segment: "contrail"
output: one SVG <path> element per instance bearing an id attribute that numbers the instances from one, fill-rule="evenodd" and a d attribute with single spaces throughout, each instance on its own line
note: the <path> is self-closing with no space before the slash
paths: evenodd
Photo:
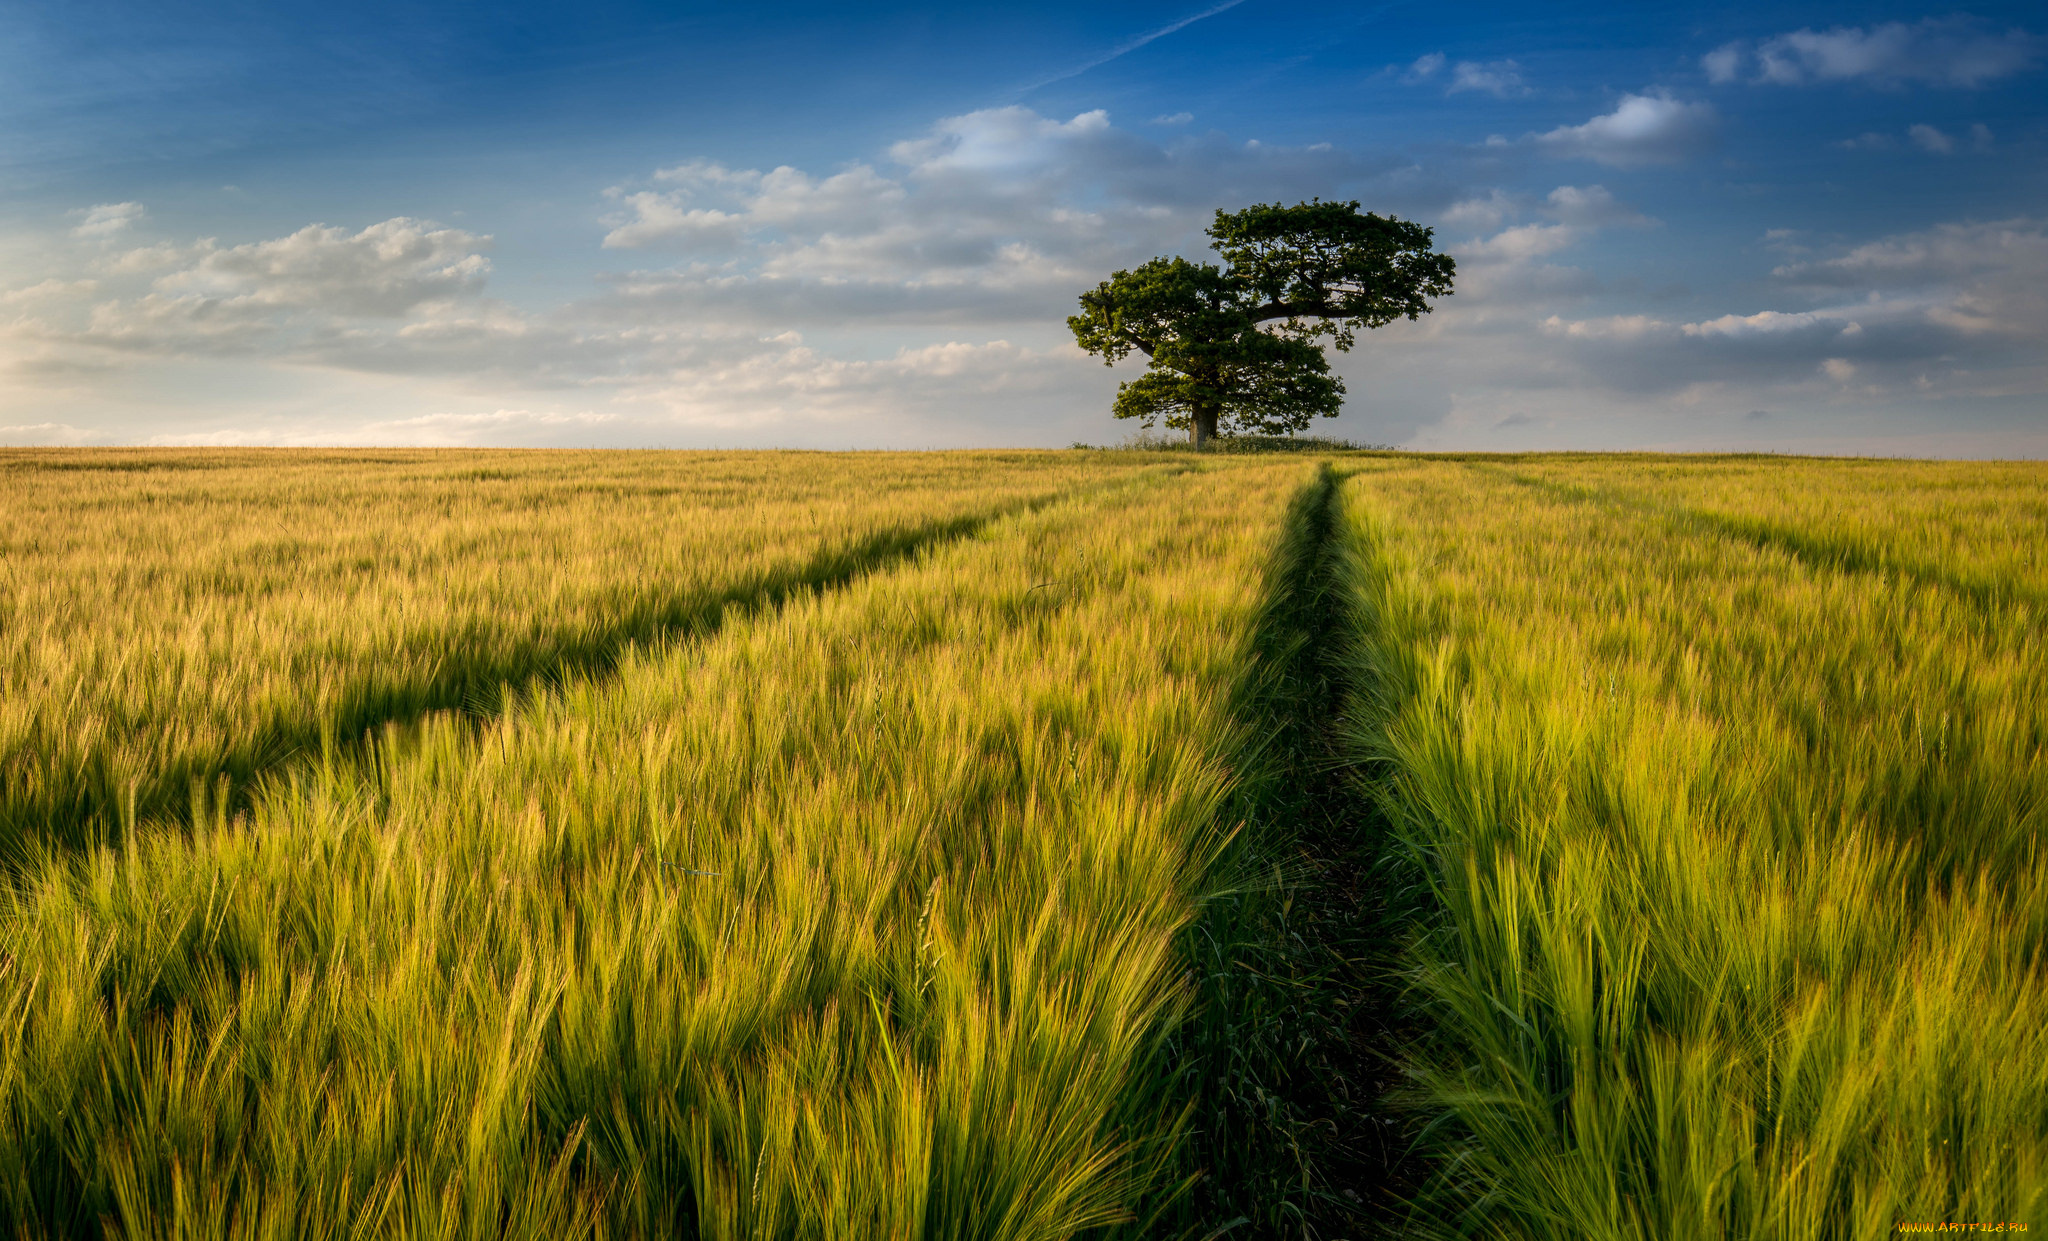
<path id="1" fill-rule="evenodd" d="M 1105 54 L 1071 69 L 1046 78 L 1023 89 L 1019 94 L 1028 94 L 1051 84 L 1073 78 L 1117 59 L 1150 43 L 1198 22 L 1241 5 L 1245 0 L 1226 0 L 1221 3 L 1126 41 Z"/>

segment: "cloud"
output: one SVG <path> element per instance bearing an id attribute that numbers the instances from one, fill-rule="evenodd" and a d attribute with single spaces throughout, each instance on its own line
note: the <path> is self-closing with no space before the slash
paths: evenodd
<path id="1" fill-rule="evenodd" d="M 369 439 L 393 443 L 458 444 L 502 442 L 505 432 L 601 427 L 621 421 L 621 414 L 586 410 L 573 412 L 500 409 L 489 412 L 439 412 L 407 418 L 374 422 L 364 425 L 360 434 Z"/>
<path id="2" fill-rule="evenodd" d="M 1724 83 L 1733 81 L 1739 76 L 1745 53 L 1745 45 L 1739 42 L 1731 42 L 1715 49 L 1702 57 L 1702 64 L 1711 82 Z"/>
<path id="3" fill-rule="evenodd" d="M 1922 151 L 1942 155 L 1954 154 L 1959 148 L 1960 138 L 1929 124 L 1918 122 L 1904 131 L 1905 141 Z M 1900 147 L 1900 140 L 1892 135 L 1875 132 L 1866 132 L 1856 137 L 1835 142 L 1833 146 L 1846 150 L 1869 151 L 1890 151 Z M 1969 149 L 1980 154 L 1992 151 L 1995 145 L 1993 134 L 1987 125 L 1977 121 L 1969 126 Z"/>
<path id="4" fill-rule="evenodd" d="M 1464 91 L 1480 91 L 1504 98 L 1531 93 L 1523 82 L 1517 62 L 1511 59 L 1488 62 L 1460 62 L 1454 67 L 1452 80 L 1446 93 L 1456 93 Z"/>
<path id="5" fill-rule="evenodd" d="M 20 446 L 70 446 L 90 443 L 103 437 L 96 431 L 60 422 L 46 421 L 35 423 L 8 425 L 0 425 L 0 444 Z"/>
<path id="6" fill-rule="evenodd" d="M 15 290 L 0 292 L 0 305 L 28 308 L 40 304 L 59 303 L 88 295 L 98 288 L 98 282 L 90 279 L 66 280 L 52 278 Z"/>
<path id="7" fill-rule="evenodd" d="M 1175 126 L 1184 125 L 1192 122 L 1194 118 L 1192 113 L 1185 111 L 1168 114 L 1164 114 L 1154 117 L 1150 123 L 1157 126 Z"/>
<path id="8" fill-rule="evenodd" d="M 1484 197 L 1466 199 L 1455 203 L 1437 215 L 1438 224 L 1448 227 L 1465 227 L 1481 229 L 1497 229 L 1505 219 L 1511 218 L 1519 212 L 1521 206 L 1499 188 L 1494 188 Z"/>
<path id="9" fill-rule="evenodd" d="M 1597 184 L 1581 188 L 1568 185 L 1555 187 L 1545 199 L 1544 213 L 1564 224 L 1585 228 L 1600 227 L 1625 227 L 1638 228 L 1654 226 L 1657 222 L 1619 201 L 1603 186 Z"/>
<path id="10" fill-rule="evenodd" d="M 1532 138 L 1539 149 L 1556 156 L 1588 159 L 1619 168 L 1678 161 L 1707 147 L 1714 136 L 1717 118 L 1710 104 L 1681 102 L 1665 93 L 1643 95 L 1627 94 L 1614 110 L 1576 126 L 1562 126 Z"/>
<path id="11" fill-rule="evenodd" d="M 1189 26 L 1237 7 L 1244 0 L 1225 0 L 1216 4 L 1122 42 L 1106 53 L 1088 60 L 1078 65 L 1033 83 L 1020 93 L 1027 94 L 1058 82 L 1065 81 L 1120 58 L 1157 40 L 1175 33 Z"/>
<path id="12" fill-rule="evenodd" d="M 158 295 L 208 308 L 238 306 L 317 309 L 340 315 L 398 316 L 425 302 L 472 295 L 480 291 L 491 264 L 479 251 L 488 248 L 491 239 L 402 217 L 377 223 L 352 234 L 342 228 L 312 225 L 275 240 L 222 248 L 210 241 L 201 243 L 196 261 L 156 279 L 153 287 Z"/>
<path id="13" fill-rule="evenodd" d="M 1782 297 L 1818 303 L 1807 309 L 1765 309 L 1678 321 L 1643 315 L 1572 319 L 1553 314 L 1542 322 L 1557 365 L 1573 365 L 1593 385 L 1643 393 L 1673 393 L 1698 384 L 1796 385 L 1824 381 L 1836 389 L 1853 384 L 1857 397 L 1910 396 L 1917 400 L 1969 395 L 2048 395 L 2048 371 L 2040 367 L 2035 347 L 2048 328 L 2048 221 L 2024 218 L 1991 223 L 1952 223 L 1928 230 L 1886 237 L 1821 257 L 1781 265 L 1770 274 Z"/>
<path id="14" fill-rule="evenodd" d="M 1430 79 L 1447 64 L 1447 58 L 1442 52 L 1433 52 L 1421 56 L 1411 64 L 1403 74 L 1403 80 L 1412 84 Z"/>
<path id="15" fill-rule="evenodd" d="M 1079 290 L 1159 253 L 1199 254 L 1213 209 L 1281 199 L 1368 197 L 1380 207 L 1414 165 L 1398 156 L 1369 161 L 1327 144 L 1284 146 L 1201 132 L 1140 137 L 1098 110 L 1051 118 L 1024 108 L 999 108 L 942 118 L 871 159 L 824 172 L 686 160 L 618 185 L 605 198 L 604 254 L 633 256 L 640 268 L 601 275 L 587 297 L 545 308 L 520 308 L 490 296 L 489 237 L 400 217 L 360 229 L 317 225 L 266 240 L 151 239 L 75 257 L 79 272 L 0 296 L 0 364 L 41 368 L 234 365 L 398 377 L 424 391 L 488 394 L 348 423 L 324 436 L 374 435 L 378 442 L 659 442 L 659 427 L 691 427 L 797 444 L 823 427 L 868 424 L 844 445 L 934 426 L 937 442 L 1012 442 L 1065 420 L 1098 420 L 1116 380 L 1072 345 L 1062 324 Z M 560 420 L 583 409 L 620 416 L 601 423 Z"/>
<path id="16" fill-rule="evenodd" d="M 1837 26 L 1824 31 L 1804 28 L 1750 44 L 1739 41 L 1720 46 L 1701 59 L 1710 80 L 1719 83 L 1736 81 L 1748 69 L 1750 82 L 1791 85 L 1861 80 L 1888 87 L 1914 82 L 1946 87 L 1974 87 L 2031 69 L 2041 55 L 2043 40 L 2017 27 L 1998 32 L 1972 17 L 1929 18 L 1911 26 L 1897 21 L 1870 27 Z"/>
<path id="17" fill-rule="evenodd" d="M 355 231 L 315 224 L 279 238 L 228 247 L 208 238 L 187 244 L 159 243 L 103 254 L 92 260 L 96 279 L 54 280 L 0 295 L 0 304 L 21 309 L 5 334 L 46 347 L 74 345 L 139 354 L 276 355 L 302 352 L 322 337 L 344 336 L 363 320 L 397 323 L 479 295 L 491 266 L 481 253 L 489 238 L 399 217 Z M 47 356 L 35 364 L 47 370 L 80 363 Z"/>
<path id="18" fill-rule="evenodd" d="M 1944 155 L 1953 153 L 1955 146 L 1954 140 L 1934 126 L 1922 123 L 1913 125 L 1907 131 L 1908 136 L 1914 145 L 1925 151 Z"/>
<path id="19" fill-rule="evenodd" d="M 1116 269 L 1172 249 L 1202 249 L 1201 230 L 1216 205 L 1326 195 L 1398 167 L 1401 161 L 1366 162 L 1331 146 L 1284 147 L 1204 135 L 1186 135 L 1161 144 L 1118 128 L 1098 109 L 1062 120 L 1011 106 L 943 118 L 921 135 L 891 144 L 887 164 L 858 164 L 824 178 L 785 166 L 765 172 L 696 161 L 655 173 L 646 187 L 617 186 L 606 246 L 680 251 L 679 265 L 609 278 L 609 303 L 624 314 L 681 313 L 686 306 L 764 327 L 840 322 L 1060 321 L 1074 294 Z"/>
<path id="20" fill-rule="evenodd" d="M 146 214 L 144 206 L 136 201 L 110 204 L 100 204 L 72 214 L 83 218 L 72 230 L 73 235 L 82 238 L 109 238 L 127 229 L 142 219 Z"/>

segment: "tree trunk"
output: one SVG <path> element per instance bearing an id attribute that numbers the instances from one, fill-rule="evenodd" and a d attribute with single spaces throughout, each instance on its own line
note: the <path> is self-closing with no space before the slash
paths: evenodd
<path id="1" fill-rule="evenodd" d="M 1191 440 L 1194 447 L 1198 449 L 1204 448 L 1210 440 L 1216 436 L 1218 415 L 1217 409 L 1210 405 L 1196 405 L 1191 412 Z"/>

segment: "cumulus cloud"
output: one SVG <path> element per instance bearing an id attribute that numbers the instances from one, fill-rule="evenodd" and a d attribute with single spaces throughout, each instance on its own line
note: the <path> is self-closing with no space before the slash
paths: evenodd
<path id="1" fill-rule="evenodd" d="M 1519 212 L 1521 205 L 1512 197 L 1499 188 L 1493 188 L 1487 195 L 1460 200 L 1437 214 L 1437 221 L 1442 226 L 1488 230 L 1498 228 L 1505 219 L 1511 218 Z"/>
<path id="2" fill-rule="evenodd" d="M 1619 201 L 1604 186 L 1596 184 L 1584 187 L 1566 185 L 1557 187 L 1545 198 L 1544 213 L 1564 224 L 1582 227 L 1626 227 L 1637 228 L 1653 226 L 1656 222 L 1635 209 Z"/>
<path id="3" fill-rule="evenodd" d="M 2048 329 L 2048 220 L 2016 219 L 1990 223 L 1953 223 L 1929 230 L 1887 237 L 1829 255 L 1780 265 L 1770 275 L 1782 298 L 1817 302 L 1809 309 L 1762 309 L 1684 321 L 1639 314 L 1573 319 L 1551 314 L 1541 325 L 1593 382 L 1634 392 L 1673 392 L 1697 384 L 1825 382 L 1867 398 L 1908 391 L 1920 395 L 2048 393 L 2034 347 Z"/>
<path id="4" fill-rule="evenodd" d="M 1491 62 L 1460 62 L 1454 67 L 1452 80 L 1446 92 L 1476 91 L 1488 93 L 1501 98 L 1524 95 L 1531 93 L 1524 84 L 1518 63 L 1510 58 Z"/>
<path id="5" fill-rule="evenodd" d="M 932 444 L 1050 442 L 1098 436 L 1116 378 L 1072 346 L 1061 324 L 1080 288 L 1158 253 L 1200 254 L 1213 208 L 1313 196 L 1355 198 L 1436 223 L 1459 264 L 1458 293 L 1420 323 L 1391 325 L 1332 362 L 1353 384 L 1343 433 L 1398 442 L 1438 415 L 1485 433 L 1576 422 L 1575 407 L 1719 409 L 1734 426 L 1745 409 L 1867 399 L 1871 392 L 2021 391 L 2038 384 L 2019 360 L 2047 331 L 2048 250 L 2040 221 L 1963 224 L 1831 248 L 1815 237 L 1775 237 L 1769 298 L 1684 310 L 1630 306 L 1628 288 L 1574 265 L 1576 249 L 1603 232 L 1657 224 L 1598 182 L 1491 188 L 1429 178 L 1403 157 L 1374 160 L 1324 145 L 1281 147 L 1210 133 L 1122 130 L 1099 111 L 1055 118 L 1012 107 L 946 118 L 858 162 L 824 170 L 682 161 L 622 183 L 598 207 L 611 215 L 590 249 L 619 266 L 576 302 L 524 309 L 490 296 L 489 237 L 401 218 L 362 228 L 317 226 L 262 240 L 152 237 L 146 216 L 0 294 L 0 368 L 45 392 L 94 366 L 153 367 L 231 357 L 276 367 L 317 366 L 321 386 L 429 394 L 321 433 L 327 442 Z M 1651 93 L 1626 97 L 1602 118 L 1503 145 L 1624 165 L 1677 157 L 1711 136 L 1711 111 Z M 35 429 L 42 411 L 13 420 Z"/>
<path id="6" fill-rule="evenodd" d="M 2042 53 L 2042 39 L 2016 27 L 1998 31 L 1970 17 L 1930 18 L 1915 24 L 1892 22 L 1870 27 L 1837 26 L 1821 32 L 1807 27 L 1753 43 L 1738 41 L 1723 45 L 1701 59 L 1710 80 L 1723 83 L 1744 79 L 1758 83 L 1793 85 L 1860 80 L 1887 86 L 1916 83 L 1953 87 L 1974 87 L 2033 68 Z"/>
<path id="7" fill-rule="evenodd" d="M 1403 75 L 1403 80 L 1412 83 L 1428 80 L 1443 69 L 1448 59 L 1445 54 L 1438 52 L 1431 52 L 1420 57 L 1408 66 Z"/>
<path id="8" fill-rule="evenodd" d="M 691 160 L 654 170 L 609 192 L 602 253 L 633 256 L 645 266 L 600 276 L 590 296 L 546 309 L 520 308 L 489 296 L 489 237 L 400 217 L 359 229 L 318 225 L 260 241 L 134 237 L 75 258 L 84 270 L 0 296 L 0 345 L 13 345 L 16 368 L 234 358 L 241 364 L 300 366 L 464 387 L 499 399 L 423 410 L 354 429 L 396 443 L 486 439 L 645 442 L 661 422 L 803 441 L 804 429 L 866 419 L 945 426 L 964 416 L 991 442 L 1016 442 L 1018 418 L 1051 402 L 1074 418 L 1099 419 L 1106 375 L 1068 342 L 1062 323 L 1079 289 L 1157 253 L 1200 253 L 1213 209 L 1262 201 L 1358 196 L 1413 165 L 1399 157 L 1370 161 L 1329 145 L 1283 146 L 1201 132 L 1142 138 L 1094 110 L 1063 118 L 1001 107 L 942 119 L 868 160 L 825 172 Z M 583 391 L 597 410 L 622 413 L 618 422 L 561 421 L 579 408 L 537 398 Z"/>
<path id="9" fill-rule="evenodd" d="M 83 238 L 110 238 L 122 232 L 142 219 L 146 214 L 143 204 L 135 201 L 110 204 L 99 204 L 75 213 L 82 221 L 72 229 L 72 235 Z"/>
<path id="10" fill-rule="evenodd" d="M 1711 82 L 1724 83 L 1734 81 L 1740 74 L 1747 45 L 1739 42 L 1732 42 L 1718 47 L 1702 57 L 1702 65 Z"/>
<path id="11" fill-rule="evenodd" d="M 1682 101 L 1663 93 L 1625 95 L 1615 109 L 1576 126 L 1562 126 L 1532 137 L 1538 148 L 1555 156 L 1588 159 L 1615 167 L 1675 162 L 1702 150 L 1712 142 L 1718 118 L 1709 104 Z"/>
<path id="12" fill-rule="evenodd" d="M 1904 142 L 1924 152 L 1942 155 L 1954 154 L 1962 148 L 1962 138 L 1930 124 L 1918 122 L 1904 130 Z M 1865 132 L 1853 138 L 1841 140 L 1833 144 L 1840 149 L 1858 151 L 1891 151 L 1900 148 L 1901 139 L 1895 135 L 1876 132 Z M 1987 125 L 1979 122 L 1970 125 L 1968 132 L 1969 150 L 1980 154 L 1992 151 L 1995 145 L 1993 134 Z"/>
<path id="13" fill-rule="evenodd" d="M 1776 281 L 1826 297 L 1851 292 L 1888 298 L 1918 309 L 1930 322 L 1958 335 L 2023 341 L 2048 338 L 2048 219 L 2018 218 L 1995 222 L 1950 223 L 1930 230 L 1899 235 L 1858 246 L 1833 257 L 1784 265 L 1772 271 Z"/>
<path id="14" fill-rule="evenodd" d="M 1075 293 L 1115 268 L 1173 248 L 1201 248 L 1200 231 L 1216 204 L 1324 195 L 1395 166 L 1391 161 L 1369 165 L 1331 146 L 1286 147 L 1192 135 L 1161 144 L 1117 128 L 1100 109 L 1062 120 L 1011 106 L 942 119 L 923 134 L 889 146 L 887 164 L 858 164 L 826 177 L 783 166 L 766 172 L 698 161 L 659 171 L 643 187 L 617 186 L 607 247 L 678 252 L 683 263 L 609 278 L 610 301 L 621 314 L 643 315 L 695 307 L 762 326 L 841 322 L 853 316 L 872 322 L 1058 320 Z"/>
<path id="15" fill-rule="evenodd" d="M 405 418 L 366 423 L 358 434 L 366 440 L 385 443 L 458 444 L 503 442 L 506 432 L 514 433 L 602 427 L 622 421 L 618 413 L 591 411 L 535 411 L 523 409 L 500 409 L 488 412 L 439 412 Z"/>
<path id="16" fill-rule="evenodd" d="M 107 371 L 125 356 L 194 356 L 320 360 L 332 344 L 352 338 L 388 338 L 463 303 L 477 303 L 491 266 L 482 253 L 490 238 L 398 217 L 356 231 L 315 224 L 283 237 L 231 246 L 210 238 L 184 243 L 159 241 L 98 253 L 83 260 L 93 274 L 72 279 L 51 278 L 0 296 L 0 344 L 12 344 L 16 355 L 7 372 L 49 383 Z M 101 215 L 102 219 L 137 221 L 139 213 Z"/>
<path id="17" fill-rule="evenodd" d="M 44 421 L 35 423 L 0 425 L 0 445 L 17 446 L 70 446 L 88 444 L 102 437 L 94 430 L 54 421 Z"/>
<path id="18" fill-rule="evenodd" d="M 1939 154 L 1951 154 L 1955 149 L 1955 140 L 1932 125 L 1922 123 L 1910 126 L 1907 132 L 1912 143 L 1924 151 Z"/>
<path id="19" fill-rule="evenodd" d="M 194 261 L 155 280 L 156 293 L 205 305 L 319 309 L 342 315 L 398 316 L 425 302 L 476 294 L 490 271 L 490 261 L 477 251 L 488 248 L 491 239 L 402 217 L 390 219 L 353 233 L 343 228 L 311 225 L 283 238 L 223 248 L 211 241 L 201 243 Z"/>

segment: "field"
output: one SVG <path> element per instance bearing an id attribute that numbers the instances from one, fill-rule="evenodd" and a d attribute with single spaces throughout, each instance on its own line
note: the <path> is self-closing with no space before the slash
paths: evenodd
<path id="1" fill-rule="evenodd" d="M 2048 1222 L 2048 649 L 2048 467 L 1838 460 L 1141 452 L 875 454 L 27 452 L 0 455 L 0 1169 L 0 1226 L 25 1237 L 1180 1237 L 1875 1238 L 1916 1222 Z"/>

